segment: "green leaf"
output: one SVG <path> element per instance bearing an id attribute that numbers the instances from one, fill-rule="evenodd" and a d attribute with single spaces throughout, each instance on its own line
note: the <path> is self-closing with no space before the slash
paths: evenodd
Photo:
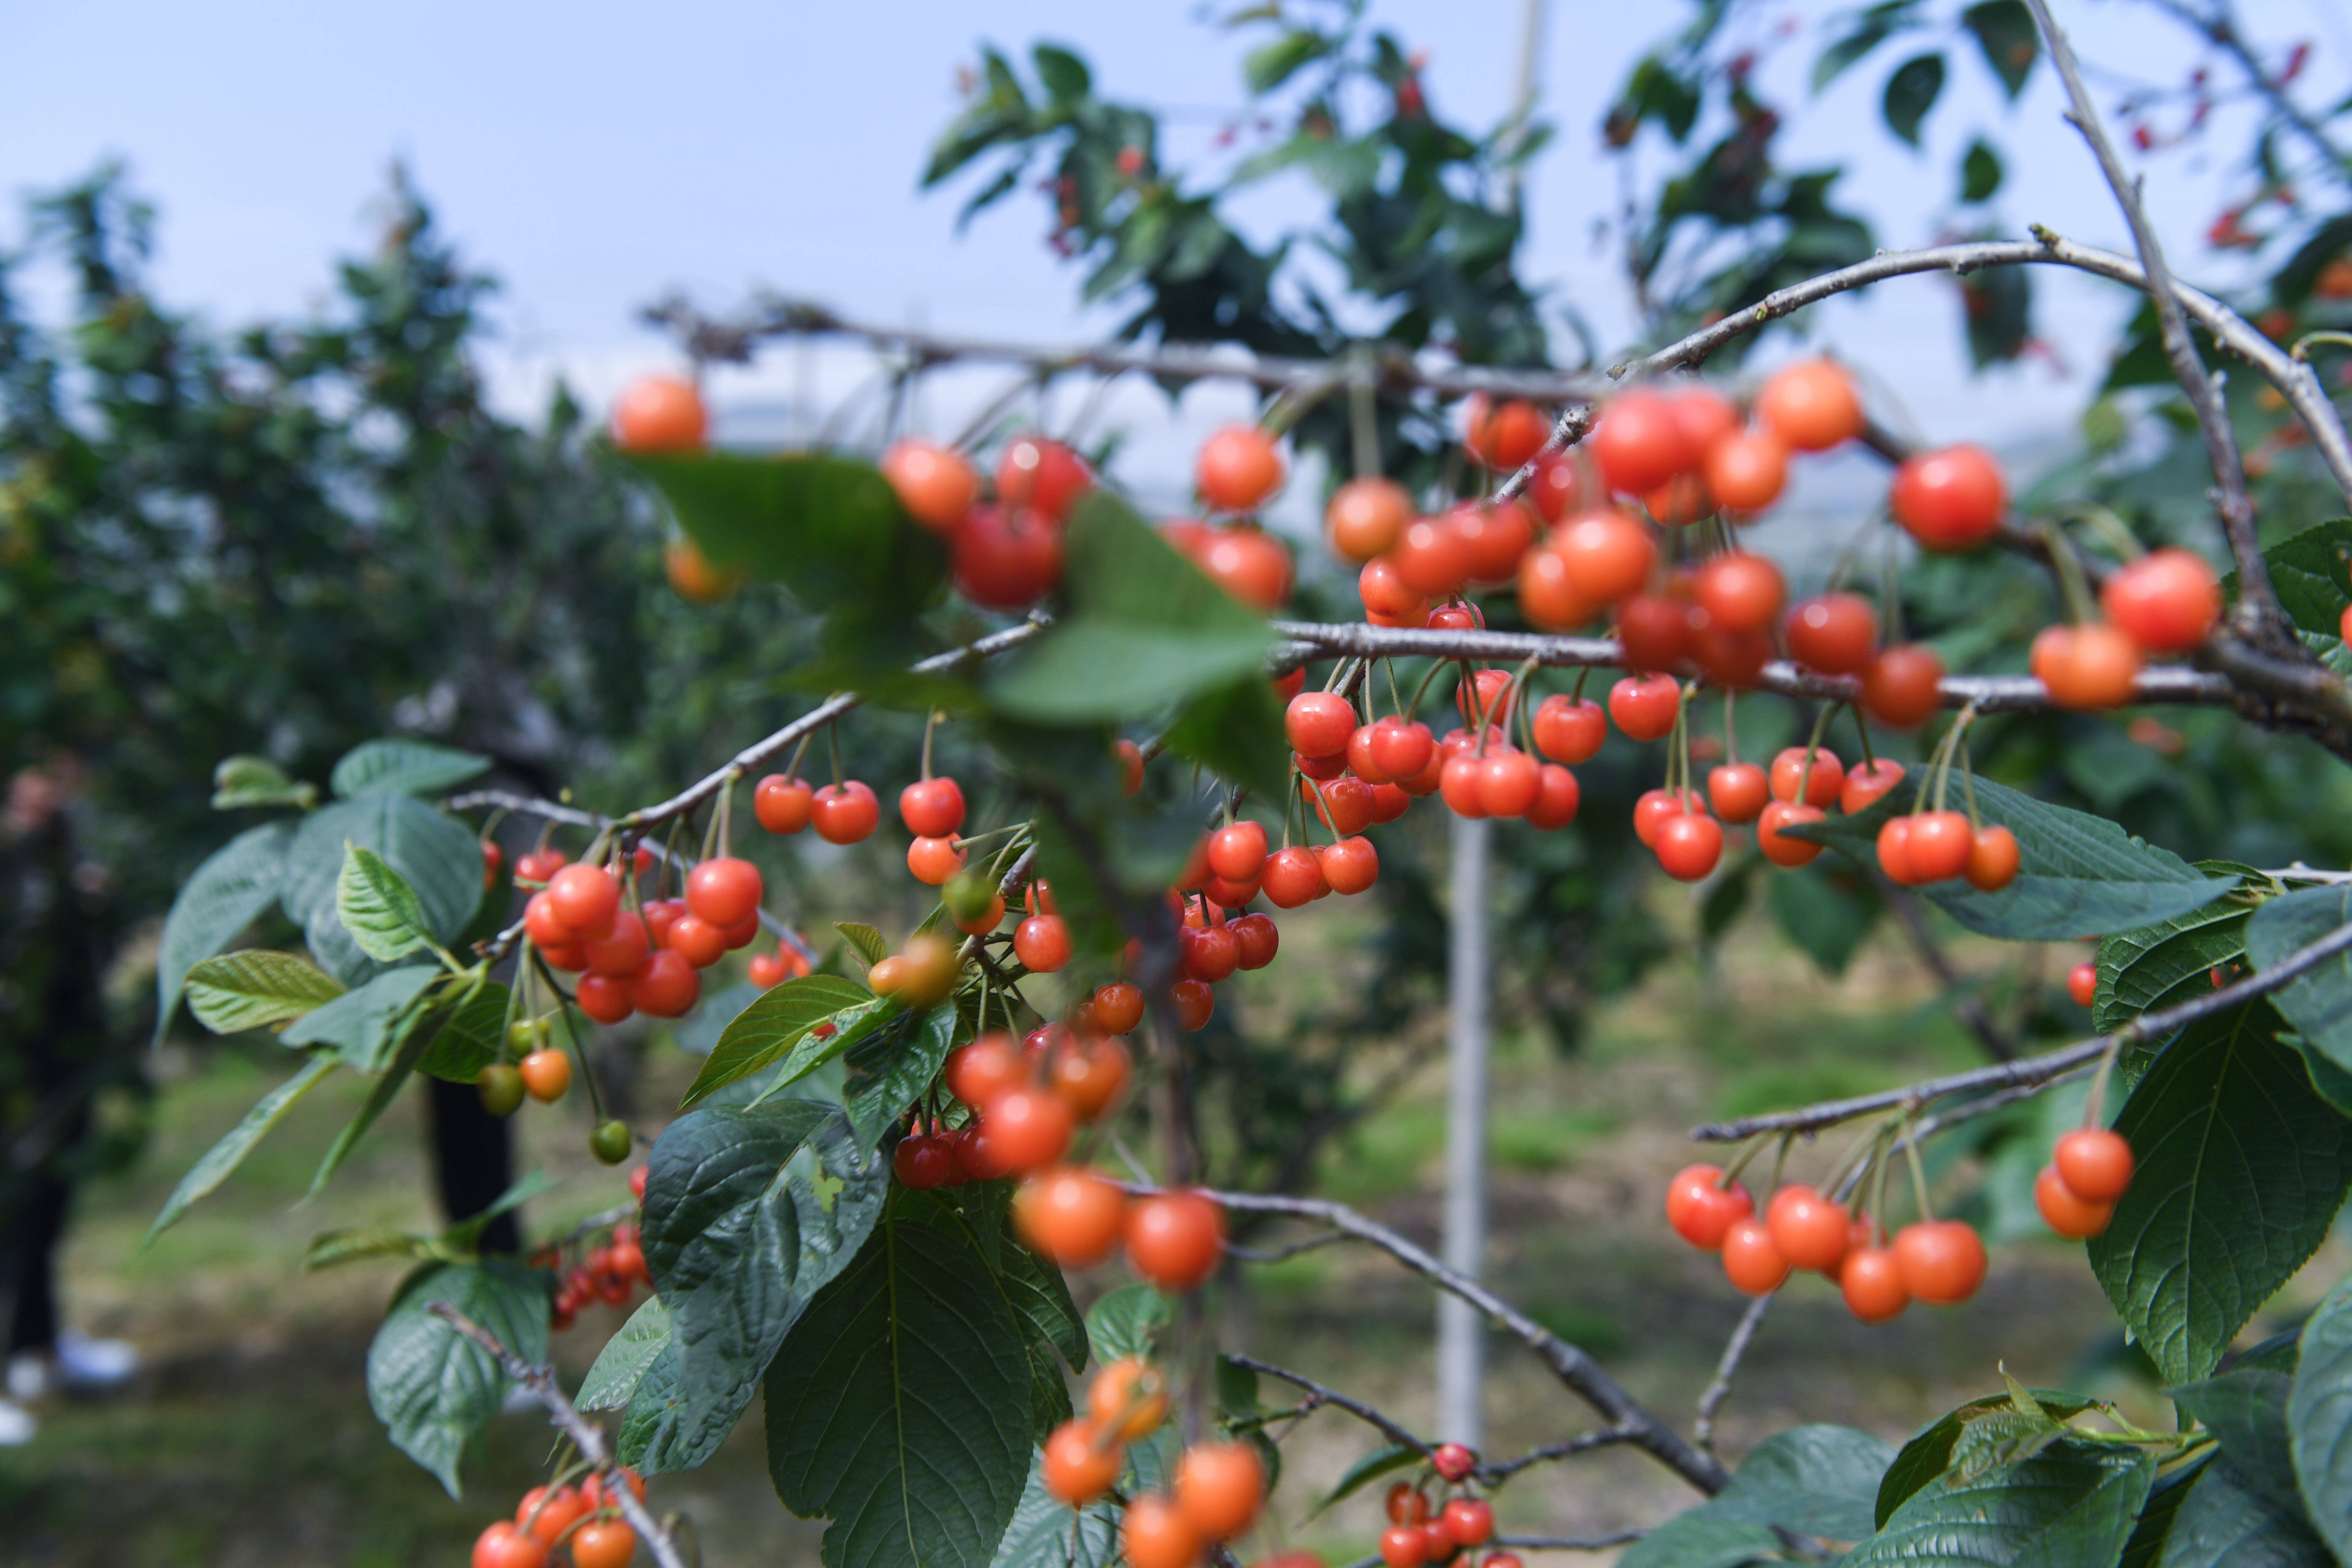
<path id="1" fill-rule="evenodd" d="M 445 945 L 456 940 L 474 916 L 482 894 L 482 864 L 478 841 L 467 826 L 418 800 L 397 795 L 373 795 L 326 806 L 302 820 L 287 851 L 281 900 L 289 918 L 302 927 L 314 958 L 343 982 L 353 985 L 374 972 L 374 964 L 343 926 L 336 910 L 347 841 L 372 851 L 398 873 L 415 893 L 429 935 Z"/>
<path id="2" fill-rule="evenodd" d="M 2274 1507 L 2292 1516 L 2301 1516 L 2303 1509 L 2291 1447 L 2287 1409 L 2292 1376 L 2284 1371 L 2239 1366 L 2211 1378 L 2168 1390 L 2168 1395 L 2211 1432 L 2240 1476 Z"/>
<path id="3" fill-rule="evenodd" d="M 1874 1529 L 1873 1500 L 1894 1453 L 1884 1441 L 1851 1428 L 1825 1425 L 1794 1427 L 1768 1437 L 1743 1461 L 1728 1486 L 1715 1498 L 1675 1517 L 1627 1551 L 1619 1568 L 1693 1568 L 1708 1563 L 1726 1568 L 1779 1552 L 1788 1532 L 1843 1541 L 1861 1539 Z"/>
<path id="4" fill-rule="evenodd" d="M 182 995 L 185 976 L 195 964 L 220 952 L 280 897 L 287 847 L 294 834 L 292 824 L 265 824 L 242 833 L 207 858 L 179 889 L 165 921 L 157 958 L 157 1017 L 153 1039 L 159 1045 L 168 1029 Z"/>
<path id="5" fill-rule="evenodd" d="M 1028 1477 L 1010 1522 L 998 1544 L 988 1568 L 1110 1568 L 1118 1559 L 1118 1515 L 1108 1501 L 1095 1502 L 1075 1512 L 1046 1490 L 1041 1474 L 1042 1453 L 1033 1458 Z"/>
<path id="6" fill-rule="evenodd" d="M 2111 821 L 2043 802 L 1980 778 L 1973 785 L 1984 822 L 2009 826 L 2021 845 L 2021 872 L 2011 886 L 1996 893 L 1981 893 L 1958 880 L 1920 889 L 1969 930 L 2009 941 L 2067 940 L 2152 924 L 2204 906 L 2236 886 L 2236 878 L 2206 877 L 2172 854 L 2127 835 Z M 1876 834 L 1887 817 L 1910 812 L 1914 792 L 1908 787 L 1894 791 L 1865 811 L 1788 829 L 1793 836 L 1829 845 L 1867 865 L 1874 865 Z"/>
<path id="7" fill-rule="evenodd" d="M 1976 37 L 1988 63 L 2012 100 L 2020 94 L 2040 53 L 2040 38 L 2030 11 L 2021 0 L 1984 0 L 1962 12 L 1962 21 Z"/>
<path id="8" fill-rule="evenodd" d="M 184 984 L 192 1014 L 215 1034 L 227 1034 L 289 1022 L 342 994 L 345 988 L 306 959 L 291 953 L 257 948 L 208 959 L 187 972 Z"/>
<path id="9" fill-rule="evenodd" d="M 1664 1521 L 1627 1550 L 1618 1561 L 1618 1568 L 1735 1568 L 1779 1557 L 1784 1539 L 1769 1527 L 1722 1519 L 1702 1505 Z"/>
<path id="10" fill-rule="evenodd" d="M 509 994 L 508 986 L 491 981 L 442 1021 L 417 1065 L 417 1070 L 446 1081 L 473 1084 L 482 1068 L 498 1058 L 503 1041 Z"/>
<path id="11" fill-rule="evenodd" d="M 178 1220 L 194 1203 L 216 1189 L 299 1100 L 336 1069 L 340 1063 L 332 1055 L 322 1054 L 312 1058 L 298 1073 L 260 1100 L 237 1124 L 191 1167 L 168 1199 L 149 1230 L 147 1241 Z"/>
<path id="12" fill-rule="evenodd" d="M 1886 1467 L 1877 1487 L 1874 1509 L 1874 1526 L 1882 1529 L 1904 1501 L 1946 1472 L 1965 1433 L 1980 1423 L 2016 1417 L 2013 1397 L 2006 1392 L 1969 1402 L 1926 1427 L 1908 1441 Z M 2077 1395 L 2042 1389 L 2033 1393 L 2046 1417 L 2053 1421 L 2065 1421 L 2091 1405 L 2092 1401 Z"/>
<path id="13" fill-rule="evenodd" d="M 2022 1460 L 1965 1481 L 1940 1478 L 1909 1496 L 1882 1528 L 1842 1560 L 1844 1568 L 1887 1568 L 1891 1565 L 2011 1564 L 2027 1568 L 2091 1568 L 2117 1559 L 2153 1480 L 2154 1460 L 2137 1450 L 2069 1440 L 2057 1442 Z"/>
<path id="14" fill-rule="evenodd" d="M 974 1030 L 952 1003 L 945 1003 L 919 1016 L 903 1016 L 898 1026 L 871 1031 L 843 1057 L 848 1072 L 844 1103 L 859 1144 L 870 1148 L 877 1143 L 885 1131 L 933 1081 L 952 1049 L 973 1037 Z"/>
<path id="15" fill-rule="evenodd" d="M 301 1016 L 284 1030 L 280 1040 L 289 1047 L 331 1046 L 346 1064 L 362 1072 L 377 1072 L 414 1024 L 413 1004 L 441 972 L 435 965 L 412 965 L 385 972 Z"/>
<path id="16" fill-rule="evenodd" d="M 2098 990 L 2093 1005 L 2093 1024 L 2101 1032 L 2112 1032 L 2145 1012 L 2158 1010 L 2210 988 L 2210 971 L 2242 958 L 2252 905 L 2242 900 L 2229 898 L 2168 919 L 2104 938 L 2097 952 Z M 2200 869 L 2249 874 L 2251 869 L 2208 862 Z"/>
<path id="17" fill-rule="evenodd" d="M 1099 1298 L 1086 1315 L 1086 1331 L 1097 1359 L 1103 1363 L 1151 1356 L 1158 1336 L 1172 1320 L 1172 1307 L 1168 1298 L 1150 1285 L 1136 1283 L 1115 1288 Z"/>
<path id="18" fill-rule="evenodd" d="M 2337 886 L 2305 889 L 2272 900 L 2254 912 L 2245 930 L 2244 952 L 2258 973 L 2273 968 L 2300 949 L 2352 922 L 2352 888 Z M 2273 1003 L 2311 1047 L 2323 1054 L 2338 1068 L 2352 1071 L 2352 958 L 2341 953 L 2304 974 L 2272 994 Z"/>
<path id="19" fill-rule="evenodd" d="M 2005 171 L 1998 153 L 1979 137 L 1972 141 L 1962 161 L 1958 200 L 1964 203 L 1982 203 L 1997 193 L 2002 182 Z"/>
<path id="20" fill-rule="evenodd" d="M 573 1395 L 574 1406 L 585 1411 L 625 1408 L 656 1360 L 674 1342 L 669 1314 L 659 1297 L 646 1300 L 606 1342 Z"/>
<path id="21" fill-rule="evenodd" d="M 2293 1380 L 2287 1411 L 2293 1458 L 2302 1497 L 2317 1531 L 2340 1557 L 2352 1556 L 2352 1280 L 2337 1284 L 2305 1323 L 2300 1335 L 2300 1361 Z"/>
<path id="22" fill-rule="evenodd" d="M 1886 82 L 1882 106 L 1885 121 L 1898 138 L 1916 148 L 1919 143 L 1919 128 L 1941 90 L 1947 70 L 1940 52 L 1917 55 L 1898 67 Z"/>
<path id="23" fill-rule="evenodd" d="M 886 1011 L 895 1017 L 900 1005 L 875 996 L 862 985 L 837 976 L 814 974 L 790 980 L 765 992 L 725 1027 L 681 1102 L 681 1109 L 689 1109 L 719 1089 L 761 1070 L 791 1054 L 793 1079 L 803 1075 L 820 1062 L 800 1060 L 805 1045 L 827 1059 L 852 1042 L 844 1038 L 863 1025 L 867 1027 Z M 812 1042 L 808 1035 L 817 1025 L 830 1023 L 834 1034 Z"/>
<path id="24" fill-rule="evenodd" d="M 1032 1340 L 1050 1349 L 1075 1372 L 1083 1372 L 1088 1363 L 1089 1343 L 1086 1324 L 1079 1314 L 1061 1270 L 1008 1232 L 1000 1247 L 998 1277 L 1009 1304 Z"/>
<path id="25" fill-rule="evenodd" d="M 1300 69 L 1332 52 L 1337 41 L 1318 33 L 1306 30 L 1291 30 L 1251 52 L 1244 60 L 1244 72 L 1245 86 L 1252 96 L 1263 95 L 1282 85 Z"/>
<path id="26" fill-rule="evenodd" d="M 303 1201 L 316 1198 L 345 1160 L 408 1081 L 429 1046 L 433 1031 L 424 1027 L 430 1006 L 410 1008 L 391 1020 L 388 1035 L 389 1057 L 365 1100 L 324 1153 Z M 404 970 L 390 972 L 384 978 L 412 973 Z"/>
<path id="27" fill-rule="evenodd" d="M 651 1152 L 641 1241 L 656 1288 L 667 1308 L 677 1353 L 677 1395 L 682 1405 L 673 1462 L 689 1468 L 715 1451 L 737 1423 L 777 1350 L 819 1289 L 843 1270 L 873 1227 L 888 1187 L 888 1169 L 871 1148 L 856 1140 L 841 1110 L 813 1100 L 780 1100 L 751 1110 L 705 1108 L 687 1113 L 666 1129 Z"/>
<path id="28" fill-rule="evenodd" d="M 2202 1468 L 2181 1498 L 2164 1537 L 2161 1568 L 2329 1568 L 2336 1560 L 2300 1520 L 2277 1509 L 2246 1480 L 2232 1460 L 2225 1457 Z"/>
<path id="29" fill-rule="evenodd" d="M 360 845 L 346 845 L 345 859 L 336 885 L 336 916 L 363 953 L 379 963 L 390 963 L 432 943 L 425 929 L 425 915 L 415 895 L 404 879 L 378 856 Z"/>
<path id="30" fill-rule="evenodd" d="M 863 922 L 837 922 L 835 927 L 850 948 L 855 951 L 867 967 L 880 961 L 889 953 L 888 944 L 877 929 Z"/>
<path id="31" fill-rule="evenodd" d="M 439 1479 L 453 1499 L 460 1495 L 457 1466 L 464 1447 L 498 1411 L 510 1382 L 498 1362 L 427 1309 L 446 1300 L 530 1365 L 545 1363 L 548 1349 L 549 1300 L 543 1275 L 505 1259 L 427 1268 L 405 1282 L 371 1345 L 366 1367 L 370 1404 L 395 1446 Z"/>
<path id="32" fill-rule="evenodd" d="M 2352 518 L 2337 518 L 2306 528 L 2271 546 L 2263 553 L 2280 603 L 2301 631 L 2336 638 L 2340 637 L 2342 614 L 2352 605 Z M 2224 592 L 2233 600 L 2236 595 L 2236 574 L 2232 571 L 2223 578 Z"/>
<path id="33" fill-rule="evenodd" d="M 946 579 L 944 546 L 907 517 L 889 485 L 872 464 L 831 455 L 803 454 L 775 458 L 715 452 L 686 457 L 632 456 L 626 460 L 661 490 L 683 528 L 713 565 L 785 584 L 802 605 L 820 614 L 841 605 L 865 606 L 886 617 L 911 616 Z"/>
<path id="34" fill-rule="evenodd" d="M 1309 1511 L 1308 1520 L 1317 1517 L 1337 1503 L 1385 1476 L 1423 1462 L 1426 1457 L 1421 1449 L 1391 1442 L 1374 1449 L 1352 1465 L 1329 1492 Z"/>
<path id="35" fill-rule="evenodd" d="M 746 982 L 739 982 L 705 995 L 690 1014 L 671 1023 L 672 1041 L 687 1055 L 706 1058 L 712 1052 L 725 1028 L 765 991 Z"/>
<path id="36" fill-rule="evenodd" d="M 2204 1455 L 2169 1471 L 2159 1473 L 2120 1557 L 2117 1568 L 2158 1568 L 2172 1523 L 2190 1488 L 2214 1456 L 2210 1449 Z"/>
<path id="37" fill-rule="evenodd" d="M 2313 1092 L 2297 1055 L 2276 1040 L 2277 1016 L 2259 1001 L 2191 1025 L 2158 1054 L 2114 1123 L 2138 1158 L 2135 1176 L 2106 1230 L 2089 1242 L 2089 1259 L 2103 1289 L 2168 1383 L 2186 1384 L 2210 1373 L 2240 1329 L 2317 1248 L 2352 1182 L 2352 1126 Z"/>
<path id="38" fill-rule="evenodd" d="M 1840 862 L 1775 874 L 1766 880 L 1766 902 L 1785 937 L 1810 956 L 1822 973 L 1832 978 L 1841 974 L 1875 925 L 1883 905 L 1870 881 Z"/>
<path id="39" fill-rule="evenodd" d="M 214 770 L 214 792 L 210 803 L 215 810 L 288 806 L 309 810 L 317 801 L 317 790 L 312 784 L 294 782 L 274 763 L 261 757 L 236 755 L 223 760 Z"/>
<path id="40" fill-rule="evenodd" d="M 345 1263 L 394 1258 L 408 1261 L 445 1258 L 445 1251 L 431 1238 L 381 1226 L 331 1230 L 313 1237 L 305 1253 L 301 1267 L 306 1273 Z"/>
<path id="41" fill-rule="evenodd" d="M 677 1355 L 674 1342 L 661 1346 L 642 1373 L 625 1408 L 614 1444 L 619 1461 L 646 1474 L 670 1473 L 688 1468 L 676 1461 L 682 1452 L 677 1443 L 684 1425 L 685 1406 L 677 1387 Z"/>
<path id="42" fill-rule="evenodd" d="M 558 1184 L 541 1168 L 536 1168 L 509 1186 L 484 1207 L 446 1227 L 438 1239 L 443 1245 L 467 1252 L 477 1249 L 482 1234 L 493 1221 L 552 1189 Z"/>
<path id="43" fill-rule="evenodd" d="M 1811 89 L 1817 94 L 1845 70 L 1870 53 L 1897 27 L 1907 22 L 1910 6 L 1902 5 L 1878 5 L 1865 12 L 1860 25 L 1828 47 L 1816 59 L 1811 79 Z"/>
<path id="44" fill-rule="evenodd" d="M 493 763 L 487 757 L 431 743 L 408 740 L 377 739 L 360 743 L 338 761 L 329 779 L 333 795 L 344 800 L 383 795 L 420 796 L 437 793 L 488 772 Z"/>
<path id="45" fill-rule="evenodd" d="M 820 1293 L 786 1339 L 765 1380 L 769 1468 L 779 1497 L 794 1514 L 832 1519 L 820 1552 L 826 1568 L 898 1568 L 990 1562 L 1023 1494 L 1030 1458 L 1030 1363 L 1017 1326 L 964 1227 L 930 1194 L 900 1189 L 856 1260 Z"/>
<path id="46" fill-rule="evenodd" d="M 1275 639 L 1264 619 L 1232 598 L 1121 503 L 1098 489 L 1076 504 L 1068 531 L 1065 586 L 1073 613 L 1007 659 L 989 685 L 998 707 L 1014 718 L 1043 723 L 1077 723 L 1139 719 L 1260 670 Z"/>
<path id="47" fill-rule="evenodd" d="M 1287 790 L 1289 754 L 1283 727 L 1283 711 L 1269 681 L 1255 671 L 1188 700 L 1162 736 L 1169 751 L 1265 798 L 1279 801 Z"/>
<path id="48" fill-rule="evenodd" d="M 1087 67 L 1076 53 L 1053 45 L 1041 43 L 1033 47 L 1032 58 L 1041 82 L 1054 99 L 1066 102 L 1086 98 L 1091 94 L 1091 77 Z"/>

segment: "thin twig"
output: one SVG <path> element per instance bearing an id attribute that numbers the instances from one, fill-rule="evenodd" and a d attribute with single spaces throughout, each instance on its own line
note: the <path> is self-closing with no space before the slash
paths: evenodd
<path id="1" fill-rule="evenodd" d="M 1916 1108 L 1956 1094 L 2015 1088 L 2032 1091 L 2118 1047 L 2158 1038 L 2195 1021 L 2270 994 L 2334 957 L 2352 950 L 2352 925 L 2347 925 L 2300 949 L 2262 972 L 2169 1008 L 2143 1014 L 2108 1035 L 2095 1037 L 2042 1055 L 1933 1079 L 1907 1086 L 1787 1111 L 1706 1125 L 1693 1131 L 1692 1137 L 1700 1142 L 1735 1142 L 1769 1131 L 1809 1132 L 1861 1116 L 1898 1107 Z"/>
<path id="2" fill-rule="evenodd" d="M 1433 1456 L 1433 1447 L 1372 1406 L 1291 1371 L 1243 1354 L 1230 1354 L 1224 1358 L 1234 1364 L 1262 1374 L 1275 1377 L 1305 1391 L 1310 1396 L 1307 1406 L 1328 1405 L 1346 1411 L 1380 1431 L 1395 1444 L 1412 1448 L 1427 1458 Z"/>
<path id="3" fill-rule="evenodd" d="M 2144 268 L 2168 364 L 2195 413 L 2217 486 L 2216 506 L 2239 573 L 2240 605 L 2250 619 L 2248 629 L 2267 642 L 2288 647 L 2293 637 L 2263 560 L 2242 458 L 2225 404 L 2191 337 L 2162 247 L 2141 200 L 2138 183 L 2124 166 L 2084 81 L 2067 35 L 2052 16 L 2046 0 L 2026 0 L 2070 99 L 2070 119 L 2088 144 L 2126 218 Z"/>
<path id="4" fill-rule="evenodd" d="M 550 1367 L 533 1367 L 449 1302 L 435 1302 L 427 1309 L 498 1362 L 517 1385 L 548 1410 L 551 1423 L 565 1433 L 583 1458 L 604 1480 L 604 1491 L 652 1552 L 660 1568 L 687 1568 L 670 1535 L 635 1496 L 632 1488 L 615 1477 L 616 1463 L 600 1426 L 583 1416 L 561 1390 Z"/>
<path id="5" fill-rule="evenodd" d="M 1730 1394 L 1733 1379 L 1762 1321 L 1780 1291 L 1776 1289 L 1754 1299 L 1735 1327 L 1717 1363 L 1714 1376 L 1698 1399 L 1693 1428 L 1693 1442 L 1702 1450 L 1713 1452 L 1716 1417 Z"/>
<path id="6" fill-rule="evenodd" d="M 1563 1441 L 1538 1447 L 1512 1459 L 1479 1465 L 1474 1473 L 1483 1484 L 1493 1486 L 1537 1464 L 1570 1458 L 1604 1447 L 1632 1443 L 1635 1435 L 1620 1427 L 1608 1427 L 1582 1434 Z"/>
<path id="7" fill-rule="evenodd" d="M 1953 1013 L 1996 1061 L 2011 1061 L 2019 1055 L 2014 1040 L 1996 1023 L 1979 997 L 1966 989 L 1962 977 L 1955 971 L 1928 926 L 1919 897 L 1910 890 L 1874 874 L 1882 899 L 1894 911 L 1921 962 L 1929 971 Z"/>
<path id="8" fill-rule="evenodd" d="M 1642 1527 L 1584 1537 L 1495 1537 L 1491 1543 L 1495 1547 L 1519 1550 L 1548 1550 L 1590 1552 L 1602 1551 L 1641 1540 L 1649 1531 Z"/>

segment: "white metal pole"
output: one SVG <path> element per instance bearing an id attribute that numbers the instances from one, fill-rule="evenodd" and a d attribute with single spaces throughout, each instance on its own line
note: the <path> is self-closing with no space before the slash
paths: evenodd
<path id="1" fill-rule="evenodd" d="M 1488 999 L 1490 967 L 1487 881 L 1492 826 L 1485 819 L 1455 818 L 1452 826 L 1452 884 L 1448 984 L 1449 1003 L 1450 1083 L 1443 1254 L 1447 1266 L 1475 1279 L 1484 1272 L 1486 1227 L 1486 1141 L 1488 1112 Z M 1483 1438 L 1484 1321 L 1475 1307 L 1447 1293 L 1438 1299 L 1438 1427 L 1442 1439 L 1478 1449 Z"/>

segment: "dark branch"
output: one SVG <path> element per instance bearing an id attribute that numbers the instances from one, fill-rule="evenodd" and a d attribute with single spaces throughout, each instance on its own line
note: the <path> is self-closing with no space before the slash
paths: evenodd
<path id="1" fill-rule="evenodd" d="M 1427 1458 L 1433 1455 L 1433 1447 L 1373 1407 L 1294 1372 L 1244 1355 L 1232 1354 L 1224 1358 L 1234 1364 L 1262 1374 L 1273 1376 L 1305 1391 L 1309 1396 L 1304 1406 L 1305 1410 L 1326 1405 L 1347 1412 L 1383 1433 L 1391 1442 L 1416 1450 Z"/>

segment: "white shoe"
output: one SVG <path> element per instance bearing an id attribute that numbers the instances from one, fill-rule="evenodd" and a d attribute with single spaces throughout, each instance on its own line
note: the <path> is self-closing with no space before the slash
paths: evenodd
<path id="1" fill-rule="evenodd" d="M 27 1351 L 16 1353 L 7 1361 L 5 1381 L 5 1395 L 7 1399 L 28 1403 L 40 1399 L 50 1391 L 54 1381 L 48 1357 L 42 1352 Z"/>
<path id="2" fill-rule="evenodd" d="M 0 1399 L 0 1447 L 21 1446 L 29 1442 L 36 1434 L 37 1424 L 34 1416 L 20 1405 L 5 1399 Z"/>
<path id="3" fill-rule="evenodd" d="M 130 1380 L 139 1368 L 140 1359 L 134 1347 L 122 1341 L 93 1339 L 68 1328 L 59 1332 L 54 1352 L 54 1367 L 59 1382 L 66 1389 L 83 1392 L 103 1392 L 119 1386 Z"/>

